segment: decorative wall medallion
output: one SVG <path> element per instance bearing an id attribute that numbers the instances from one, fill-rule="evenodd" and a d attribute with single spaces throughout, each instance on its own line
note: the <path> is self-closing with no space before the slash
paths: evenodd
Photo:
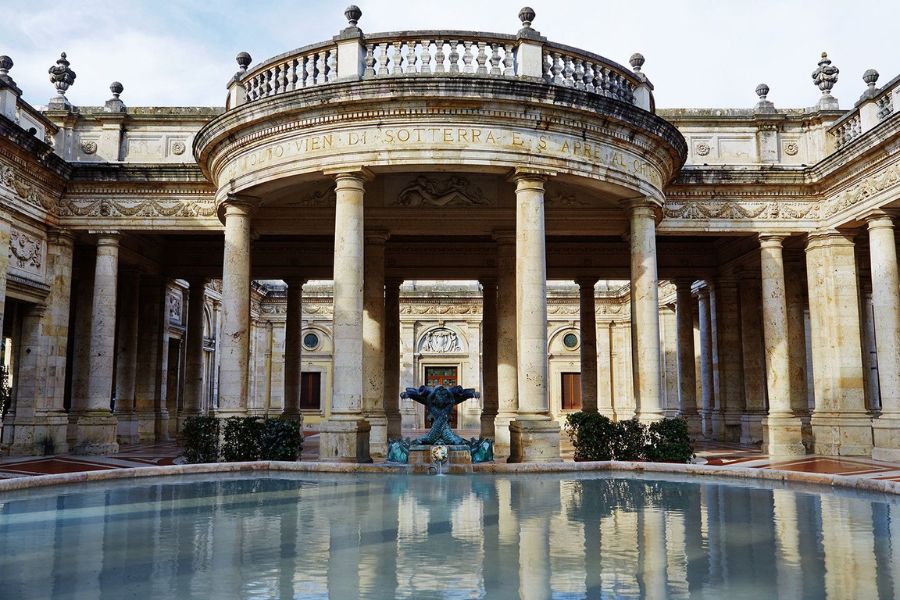
<path id="1" fill-rule="evenodd" d="M 171 147 L 172 153 L 176 155 L 181 155 L 185 153 L 186 147 L 185 142 L 180 141 L 173 142 Z"/>
<path id="2" fill-rule="evenodd" d="M 98 147 L 96 142 L 92 140 L 88 140 L 81 143 L 81 149 L 83 153 L 88 154 L 93 154 L 97 152 Z"/>
<path id="3" fill-rule="evenodd" d="M 461 347 L 457 333 L 447 328 L 439 328 L 428 332 L 424 337 L 420 347 L 420 352 L 446 353 L 455 352 L 461 352 Z"/>
<path id="4" fill-rule="evenodd" d="M 700 143 L 696 144 L 695 149 L 696 154 L 700 156 L 707 156 L 710 152 L 710 147 L 707 143 Z"/>
<path id="5" fill-rule="evenodd" d="M 787 142 L 784 146 L 784 150 L 785 154 L 792 156 L 796 155 L 799 150 L 799 145 L 795 142 Z"/>
<path id="6" fill-rule="evenodd" d="M 462 207 L 490 205 L 491 201 L 487 198 L 479 187 L 473 184 L 465 177 L 457 175 L 450 175 L 442 178 L 420 176 L 402 189 L 393 201 L 388 203 L 396 206 L 411 207 L 425 206 L 448 207 Z"/>
<path id="7" fill-rule="evenodd" d="M 38 273 L 42 273 L 43 257 L 43 240 L 31 236 L 21 231 L 13 230 L 11 233 L 8 251 L 9 258 L 12 264 L 20 269 Z"/>

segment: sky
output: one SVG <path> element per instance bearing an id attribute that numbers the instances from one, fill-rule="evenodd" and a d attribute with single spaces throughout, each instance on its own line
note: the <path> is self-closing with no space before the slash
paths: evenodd
<path id="1" fill-rule="evenodd" d="M 658 108 L 750 108 L 756 103 L 755 86 L 763 81 L 770 86 L 769 100 L 782 109 L 814 106 L 820 95 L 810 79 L 823 50 L 841 71 L 833 93 L 845 108 L 850 108 L 866 87 L 860 78 L 866 69 L 876 68 L 881 75 L 879 87 L 900 73 L 900 39 L 895 32 L 900 13 L 899 0 L 558 0 L 528 0 L 537 15 L 532 26 L 552 41 L 592 51 L 627 66 L 630 54 L 640 52 L 647 58 L 643 70 L 654 84 Z M 256 62 L 295 48 L 329 39 L 347 24 L 342 12 L 348 3 L 322 0 L 69 0 L 2 0 L 4 21 L 0 37 L 0 54 L 10 55 L 15 64 L 10 73 L 32 105 L 44 105 L 55 92 L 46 72 L 64 50 L 78 78 L 66 96 L 76 105 L 100 105 L 111 96 L 108 86 L 114 79 L 124 83 L 123 101 L 130 106 L 222 106 L 225 99 L 225 86 L 237 68 L 234 57 L 239 51 L 248 51 Z M 363 12 L 359 25 L 365 32 L 447 29 L 515 33 L 520 26 L 517 15 L 525 0 L 446 0 L 442 1 L 356 0 Z"/>

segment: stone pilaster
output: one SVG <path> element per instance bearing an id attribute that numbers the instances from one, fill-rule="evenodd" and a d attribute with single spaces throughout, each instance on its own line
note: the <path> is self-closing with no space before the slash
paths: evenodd
<path id="1" fill-rule="evenodd" d="M 334 269 L 333 386 L 329 418 L 321 424 L 320 445 L 320 461 L 370 462 L 369 439 L 370 425 L 363 418 L 363 350 L 364 194 L 365 174 L 360 172 L 342 172 L 335 175 L 336 190 Z"/>
<path id="2" fill-rule="evenodd" d="M 769 406 L 768 416 L 763 420 L 763 450 L 771 455 L 802 455 L 807 451 L 802 443 L 802 425 L 799 418 L 793 414 L 790 398 L 790 359 L 788 345 L 787 313 L 782 242 L 785 236 L 760 234 L 762 312 L 766 363 L 767 391 Z"/>
<path id="3" fill-rule="evenodd" d="M 292 278 L 287 280 L 287 297 L 285 331 L 284 373 L 284 400 L 283 417 L 301 423 L 303 422 L 300 406 L 302 378 L 302 296 L 304 280 L 299 278 Z"/>
<path id="4" fill-rule="evenodd" d="M 249 202 L 237 197 L 230 197 L 224 205 L 225 241 L 223 263 L 222 292 L 223 313 L 222 334 L 220 345 L 219 404 L 216 414 L 222 417 L 246 415 L 249 389 L 250 347 L 251 220 L 254 208 Z"/>
<path id="5" fill-rule="evenodd" d="M 741 350 L 743 369 L 744 396 L 746 408 L 741 420 L 740 444 L 754 444 L 762 442 L 763 438 L 762 422 L 766 414 L 766 363 L 765 365 L 761 303 L 762 294 L 759 273 L 751 271 L 745 271 L 740 274 L 739 286 L 741 329 Z"/>
<path id="6" fill-rule="evenodd" d="M 184 420 L 189 417 L 201 415 L 204 383 L 203 367 L 204 363 L 203 337 L 205 313 L 204 309 L 205 293 L 205 280 L 201 278 L 189 279 L 188 318 L 185 345 L 185 361 L 183 403 L 182 409 L 178 416 L 178 431 L 182 431 Z"/>
<path id="7" fill-rule="evenodd" d="M 560 460 L 560 425 L 550 416 L 548 388 L 546 262 L 545 245 L 544 196 L 545 176 L 518 170 L 514 176 L 516 187 L 516 288 L 518 364 L 518 416 L 510 425 L 510 462 L 544 462 Z"/>
<path id="8" fill-rule="evenodd" d="M 363 306 L 363 415 L 370 427 L 369 446 L 372 458 L 384 458 L 387 453 L 387 422 L 384 405 L 385 320 L 384 269 L 385 245 L 389 234 L 384 231 L 370 231 L 365 232 Z"/>
<path id="9" fill-rule="evenodd" d="M 662 418 L 662 396 L 660 372 L 660 338 L 655 220 L 655 209 L 651 201 L 642 199 L 631 202 L 628 206 L 630 225 L 631 320 L 634 397 L 638 418 L 643 421 L 653 421 Z"/>
<path id="10" fill-rule="evenodd" d="M 693 324 L 693 316 L 692 279 L 676 279 L 675 283 L 676 287 L 676 312 L 679 409 L 680 415 L 687 421 L 690 435 L 696 438 L 701 432 L 699 414 L 697 409 L 695 359 Z"/>
<path id="11" fill-rule="evenodd" d="M 400 410 L 400 309 L 399 291 L 403 281 L 399 279 L 385 279 L 385 332 L 384 336 L 385 344 L 384 367 L 384 406 L 387 423 L 387 432 L 388 440 L 402 437 L 402 416 Z"/>
<path id="12" fill-rule="evenodd" d="M 482 349 L 482 374 L 483 382 L 481 398 L 482 404 L 480 436 L 490 438 L 495 438 L 495 423 L 498 412 L 498 389 L 497 306 L 498 296 L 496 279 L 483 279 L 480 281 L 482 288 L 482 320 L 481 327 Z"/>
<path id="13" fill-rule="evenodd" d="M 116 392 L 115 413 L 117 420 L 117 439 L 120 444 L 131 444 L 139 442 L 137 417 L 135 410 L 135 392 L 138 346 L 140 279 L 138 272 L 120 272 L 119 303 L 119 318 L 116 366 Z"/>
<path id="14" fill-rule="evenodd" d="M 873 443 L 871 418 L 867 415 L 863 376 L 859 300 L 856 261 L 853 241 L 849 235 L 837 231 L 829 230 L 811 234 L 807 242 L 806 253 L 810 311 L 811 346 L 813 355 L 813 377 L 815 392 L 815 409 L 811 419 L 815 453 L 829 455 L 871 455 Z"/>
<path id="15" fill-rule="evenodd" d="M 713 362 L 713 340 L 711 324 L 710 290 L 708 286 L 701 289 L 698 294 L 699 314 L 700 346 L 701 404 L 701 412 L 702 432 L 705 437 L 712 437 L 712 415 L 714 400 Z"/>
<path id="16" fill-rule="evenodd" d="M 582 411 L 596 413 L 598 409 L 597 358 L 597 334 L 595 296 L 595 287 L 597 280 L 593 278 L 577 280 L 579 288 L 579 303 L 581 386 Z"/>
<path id="17" fill-rule="evenodd" d="M 876 332 L 876 346 L 878 366 L 879 387 L 881 398 L 881 413 L 873 422 L 874 449 L 871 456 L 877 460 L 900 462 L 900 284 L 894 227 L 891 217 L 883 213 L 876 213 L 868 218 L 869 245 L 872 281 L 872 302 Z"/>
<path id="18" fill-rule="evenodd" d="M 498 310 L 496 335 L 497 339 L 497 349 L 498 413 L 495 423 L 495 455 L 500 456 L 508 456 L 510 449 L 510 423 L 515 420 L 518 413 L 518 360 L 516 319 L 515 236 L 511 233 L 501 233 L 495 232 L 494 237 L 497 242 Z"/>
<path id="19" fill-rule="evenodd" d="M 103 232 L 98 235 L 92 302 L 89 371 L 87 390 L 87 405 L 75 416 L 76 434 L 75 445 L 71 450 L 77 454 L 110 454 L 119 451 L 116 439 L 117 422 L 110 410 L 114 364 L 119 242 L 119 234 L 114 232 Z"/>
<path id="20" fill-rule="evenodd" d="M 714 415 L 714 429 L 718 440 L 733 442 L 739 441 L 741 433 L 741 419 L 744 409 L 744 396 L 740 333 L 739 298 L 737 280 L 732 274 L 718 276 L 714 289 L 716 312 L 716 342 L 718 353 L 718 370 L 719 386 L 718 407 L 721 411 Z"/>

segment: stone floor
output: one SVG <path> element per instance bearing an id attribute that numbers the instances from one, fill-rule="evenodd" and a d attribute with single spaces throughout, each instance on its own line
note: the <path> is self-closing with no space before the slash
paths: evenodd
<path id="1" fill-rule="evenodd" d="M 699 442 L 695 447 L 698 461 L 717 466 L 762 469 L 772 469 L 805 473 L 819 473 L 900 482 L 900 464 L 883 463 L 864 458 L 810 456 L 790 458 L 772 458 L 761 453 L 759 449 L 720 443 Z M 65 455 L 34 457 L 0 457 L 0 479 L 89 471 L 96 471 L 151 466 L 172 465 L 181 451 L 175 442 L 123 446 L 120 452 L 114 455 L 89 457 Z M 318 456 L 318 433 L 307 431 L 301 460 L 307 461 L 316 460 Z M 565 460 L 572 460 L 572 449 L 570 444 L 564 442 L 561 448 Z M 460 431 L 460 435 L 471 437 L 478 432 Z M 409 432 L 410 436 L 419 435 L 423 432 Z"/>

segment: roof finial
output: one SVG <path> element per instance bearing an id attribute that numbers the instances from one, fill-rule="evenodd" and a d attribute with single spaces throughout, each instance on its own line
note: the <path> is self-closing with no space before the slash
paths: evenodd
<path id="1" fill-rule="evenodd" d="M 117 81 L 113 81 L 109 87 L 113 97 L 106 101 L 104 110 L 107 112 L 125 112 L 126 108 L 124 102 L 120 99 L 120 95 L 124 90 L 123 84 Z"/>
<path id="2" fill-rule="evenodd" d="M 0 58 L 0 80 L 21 95 L 21 92 L 12 77 L 8 74 L 10 69 L 12 68 L 14 64 L 12 59 L 9 56 L 3 55 Z"/>
<path id="3" fill-rule="evenodd" d="M 876 69 L 867 69 L 862 76 L 863 81 L 867 84 L 867 88 L 860 97 L 860 101 L 863 101 L 874 98 L 877 94 L 876 84 L 880 75 Z"/>
<path id="4" fill-rule="evenodd" d="M 70 69 L 70 63 L 67 59 L 65 52 L 62 52 L 55 66 L 51 66 L 48 71 L 50 80 L 56 88 L 58 95 L 50 100 L 49 107 L 52 110 L 66 110 L 71 106 L 65 94 L 69 87 L 74 84 L 76 77 L 76 73 Z"/>
<path id="5" fill-rule="evenodd" d="M 769 86 L 765 83 L 759 83 L 756 88 L 755 91 L 758 97 L 758 101 L 754 108 L 754 112 L 759 113 L 776 113 L 774 105 L 771 101 L 767 100 L 767 96 L 770 90 Z"/>
<path id="6" fill-rule="evenodd" d="M 832 65 L 832 61 L 828 57 L 827 52 L 823 51 L 817 69 L 813 71 L 812 76 L 814 83 L 822 92 L 822 96 L 816 106 L 821 110 L 828 110 L 839 109 L 838 100 L 831 95 L 831 90 L 838 80 L 839 69 Z"/>
<path id="7" fill-rule="evenodd" d="M 344 14 L 348 21 L 349 27 L 357 27 L 358 22 L 362 15 L 362 11 L 358 6 L 354 5 L 350 5 L 345 9 Z"/>

